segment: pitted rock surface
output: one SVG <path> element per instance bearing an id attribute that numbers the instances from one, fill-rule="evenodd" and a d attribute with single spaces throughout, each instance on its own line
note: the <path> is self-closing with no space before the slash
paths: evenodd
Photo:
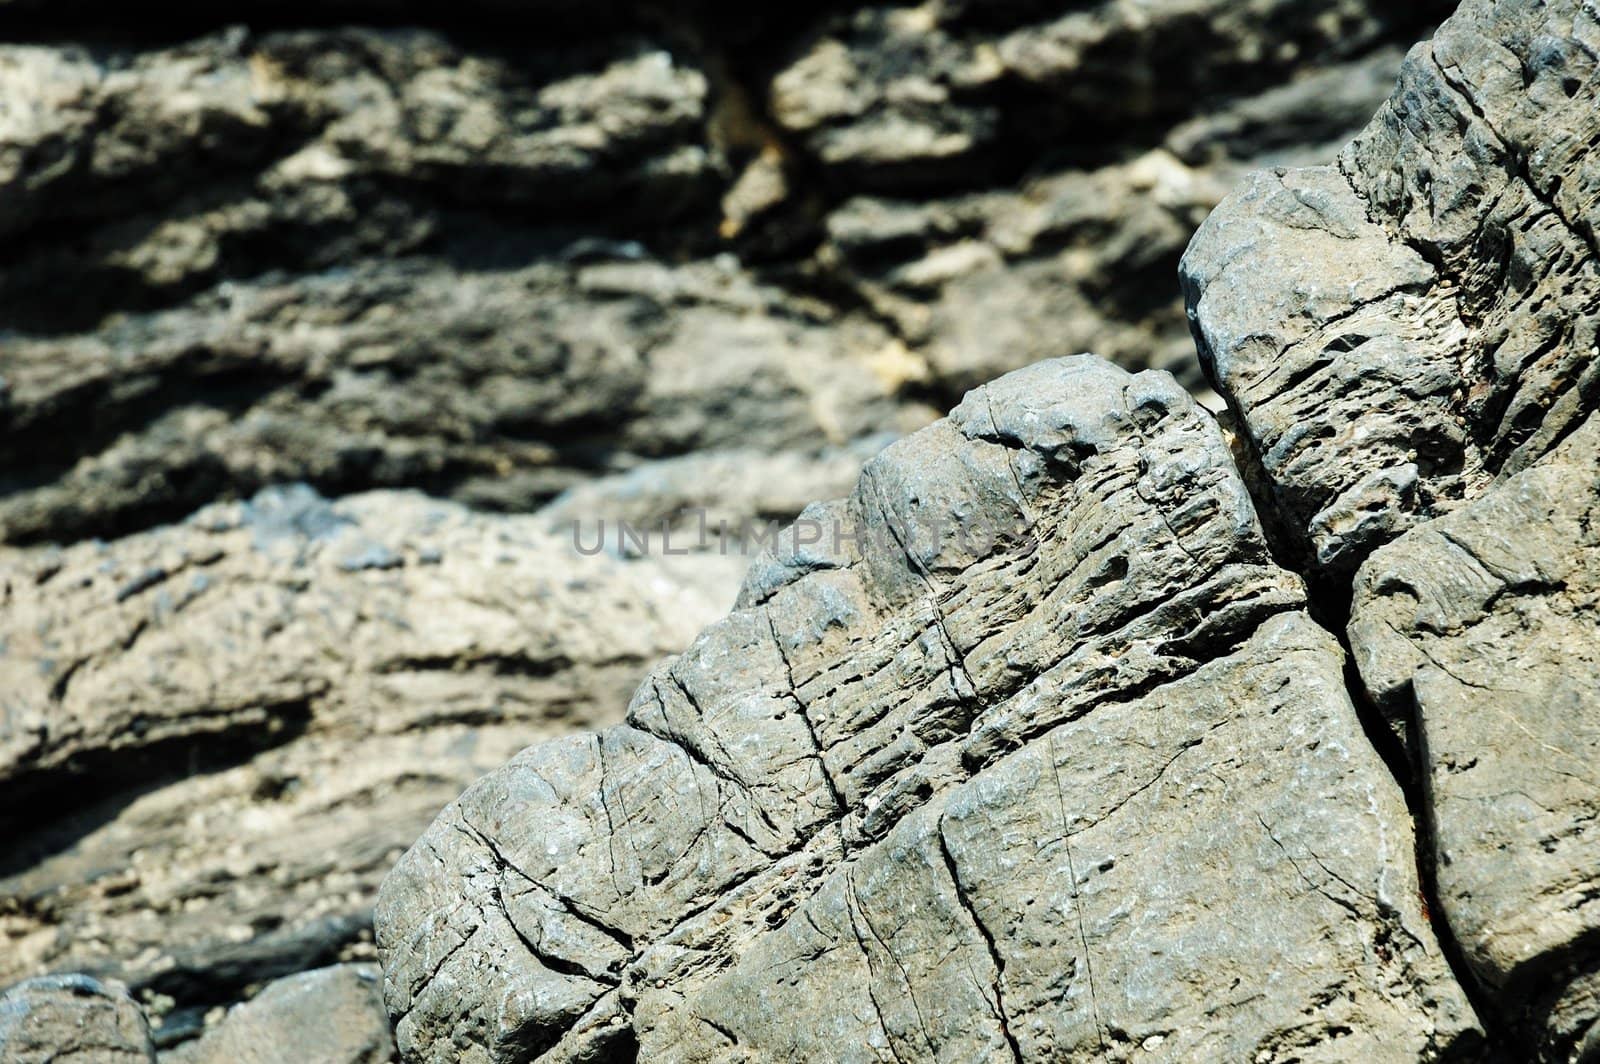
<path id="1" fill-rule="evenodd" d="M 1209 218 L 1185 255 L 1183 273 L 1202 359 L 1243 425 L 1287 524 L 1303 540 L 1312 567 L 1348 576 L 1372 549 L 1413 525 L 1481 494 L 1495 478 L 1525 468 L 1575 428 L 1596 404 L 1600 318 L 1600 266 L 1593 222 L 1600 179 L 1591 149 L 1600 133 L 1600 19 L 1592 5 L 1573 0 L 1558 2 L 1468 0 L 1432 39 L 1409 54 L 1392 98 L 1332 167 L 1258 173 Z"/>
<path id="2" fill-rule="evenodd" d="M 1236 412 L 1263 497 L 1336 608 L 1341 585 L 1354 576 L 1349 635 L 1362 683 L 1416 761 L 1440 913 L 1517 1054 L 1546 1061 L 1593 1060 L 1600 1051 L 1600 967 L 1597 961 L 1596 739 L 1600 709 L 1594 693 L 1594 491 L 1600 460 L 1593 412 L 1600 392 L 1600 252 L 1594 225 L 1600 180 L 1593 148 L 1600 140 L 1600 10 L 1584 0 L 1468 2 L 1406 60 L 1395 94 L 1333 167 L 1256 174 L 1200 231 L 1183 261 L 1191 314 L 1206 366 Z"/>
<path id="3" fill-rule="evenodd" d="M 1340 1059 L 1377 1050 L 1441 1059 L 1477 1044 L 1477 1023 L 1421 912 L 1405 805 L 1343 691 L 1338 645 L 1306 617 L 1300 580 L 1274 564 L 1218 426 L 1164 373 L 1131 374 L 1086 356 L 1037 364 L 971 393 L 947 419 L 893 446 L 869 463 L 853 495 L 802 516 L 842 535 L 792 541 L 751 570 L 737 609 L 639 687 L 624 726 L 532 747 L 452 803 L 384 882 L 376 921 L 399 1048 L 407 1060 L 566 1061 L 633 1049 L 649 1060 L 798 1060 L 824 1051 L 851 1059 L 1096 1059 L 1143 1050 L 1157 1059 Z"/>

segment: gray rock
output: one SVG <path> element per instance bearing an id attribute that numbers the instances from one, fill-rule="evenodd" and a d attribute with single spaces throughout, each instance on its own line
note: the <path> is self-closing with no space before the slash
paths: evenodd
<path id="1" fill-rule="evenodd" d="M 485 516 L 415 494 L 371 492 L 331 503 L 304 488 L 268 491 L 247 504 L 218 504 L 177 525 L 106 544 L 85 543 L 62 551 L 0 550 L 0 581 L 6 604 L 0 629 L 0 802 L 7 848 L 0 856 L 0 980 L 67 968 L 113 973 L 169 1018 L 161 1037 L 180 1035 L 194 1015 L 280 975 L 371 954 L 370 911 L 377 884 L 394 859 L 461 788 L 535 738 L 615 721 L 630 690 L 661 655 L 680 649 L 733 599 L 741 567 L 736 557 L 618 559 L 581 556 L 534 517 Z"/>
<path id="2" fill-rule="evenodd" d="M 0 1059 L 10 1064 L 49 1064 L 65 1060 L 80 1064 L 155 1064 L 156 1058 L 148 1026 L 142 1011 L 120 984 L 103 983 L 80 973 L 36 978 L 11 987 L 0 995 Z"/>
<path id="3" fill-rule="evenodd" d="M 1436 5 L 1192 2 L 1151 5 L 955 4 L 771 17 L 686 4 L 668 33 L 632 4 L 540 2 L 534 44 L 496 30 L 504 0 L 473 0 L 460 11 L 342 0 L 331 10 L 395 25 L 328 30 L 323 7 L 243 4 L 235 14 L 262 27 L 183 39 L 209 22 L 157 4 L 161 34 L 125 32 L 113 17 L 83 46 L 72 13 L 96 2 L 0 6 L 40 43 L 0 45 L 0 316 L 7 350 L 0 366 L 0 463 L 18 471 L 0 483 L 0 540 L 21 543 L 126 535 L 277 482 L 309 481 L 328 494 L 409 486 L 485 508 L 528 511 L 589 480 L 707 451 L 756 451 L 831 478 L 837 455 L 925 425 L 974 385 L 1034 360 L 1094 349 L 1129 367 L 1169 367 L 1188 385 L 1200 379 L 1169 275 L 1189 234 L 1248 159 L 1291 159 L 1347 133 L 1378 102 L 1394 48 L 1423 30 Z M 773 487 L 735 516 L 794 517 L 793 495 Z"/>
<path id="4" fill-rule="evenodd" d="M 1600 126 L 1594 58 L 1600 39 L 1592 11 L 1580 3 L 1466 2 L 1430 41 L 1411 52 L 1391 100 L 1333 167 L 1259 173 L 1209 218 L 1184 257 L 1183 275 L 1202 360 L 1239 417 L 1289 527 L 1301 537 L 1310 566 L 1347 577 L 1371 550 L 1413 525 L 1481 494 L 1496 477 L 1525 468 L 1580 423 L 1594 405 L 1600 265 L 1590 219 L 1599 182 L 1586 151 Z"/>
<path id="5" fill-rule="evenodd" d="M 373 964 L 346 964 L 298 974 L 272 983 L 253 999 L 232 1009 L 202 1037 L 162 1056 L 162 1064 L 347 1064 L 390 1064 L 395 1052 L 381 993 L 381 971 Z"/>
<path id="6" fill-rule="evenodd" d="M 362 180 L 397 178 L 439 186 L 462 198 L 573 207 L 649 190 L 670 205 L 667 185 L 690 186 L 709 177 L 716 162 L 701 140 L 709 89 L 704 74 L 659 48 L 622 38 L 587 48 L 525 49 L 498 57 L 467 53 L 441 35 L 418 30 L 281 32 L 255 36 L 239 29 L 166 49 L 138 50 L 9 45 L 0 51 L 0 84 L 19 101 L 0 126 L 0 231 L 12 235 L 51 221 L 114 218 L 131 208 L 182 199 L 197 177 L 258 198 L 254 211 L 241 204 L 211 203 L 211 216 L 151 230 L 127 227 L 107 241 L 112 265 L 159 273 L 162 247 L 210 235 L 213 247 L 269 225 L 320 223 L 333 230 L 355 226 L 350 209 L 323 217 L 272 217 L 291 205 L 333 207 Z M 194 259 L 194 248 L 175 249 Z"/>
<path id="7" fill-rule="evenodd" d="M 956 2 L 907 7 L 871 6 L 838 14 L 771 83 L 772 118 L 824 166 L 862 188 L 912 189 L 993 175 L 1026 148 L 1068 139 L 1084 153 L 1095 135 L 1127 136 L 1130 129 L 1193 116 L 1206 101 L 1264 89 L 1289 71 L 1349 60 L 1398 32 L 1406 38 L 1448 8 L 1426 3 L 1408 11 L 1361 0 L 1345 0 L 1333 5 L 1284 0 L 1245 5 L 1222 0 L 1165 0 L 1136 6 L 1113 4 L 1048 4 L 985 5 Z"/>
<path id="8" fill-rule="evenodd" d="M 641 1059 L 1094 1059 L 1143 1051 L 1155 1059 L 1436 1059 L 1472 1049 L 1478 1026 L 1422 915 L 1404 803 L 1344 693 L 1338 645 L 1306 618 L 1300 581 L 1274 565 L 1217 424 L 1163 373 L 1130 374 L 1088 356 L 1036 364 L 971 393 L 949 417 L 875 457 L 848 499 L 806 511 L 825 534 L 784 543 L 750 571 L 737 609 L 639 687 L 625 725 L 532 747 L 453 802 L 384 881 L 376 917 L 400 1053 L 409 1061 L 579 1061 L 636 1047 Z"/>
<path id="9" fill-rule="evenodd" d="M 1167 368 L 1191 384 L 1199 381 L 1194 350 L 1170 284 L 1171 273 L 1190 235 L 1228 188 L 1238 164 L 1230 161 L 1202 168 L 1189 167 L 1159 148 L 1130 162 L 1088 171 L 1064 171 L 1031 179 L 1022 190 L 964 195 L 920 203 L 863 196 L 848 200 L 827 218 L 829 241 L 820 254 L 887 321 L 904 344 L 906 377 L 953 398 L 992 378 L 1037 361 L 1090 349 L 1127 368 Z"/>
<path id="10" fill-rule="evenodd" d="M 1425 776 L 1442 913 L 1477 977 L 1490 989 L 1502 1018 L 1525 1029 L 1541 1060 L 1586 1060 L 1600 1041 L 1600 731 L 1600 549 L 1600 422 L 1591 419 L 1555 451 L 1457 511 L 1417 527 L 1372 555 L 1357 575 L 1350 635 L 1361 675 L 1376 703 L 1413 729 Z"/>
<path id="11" fill-rule="evenodd" d="M 1600 252 L 1592 225 L 1600 180 L 1589 149 L 1600 135 L 1600 23 L 1591 3 L 1468 2 L 1408 58 L 1391 99 L 1333 167 L 1260 173 L 1212 214 L 1183 260 L 1191 316 L 1208 370 L 1235 411 L 1266 499 L 1336 607 L 1340 583 L 1355 574 L 1349 634 L 1362 683 L 1418 764 L 1441 914 L 1520 1056 L 1552 1061 L 1591 1060 L 1600 1049 L 1600 911 L 1596 911 L 1596 752 L 1594 539 L 1591 533 L 1600 369 Z"/>
<path id="12" fill-rule="evenodd" d="M 1034 361 L 1091 350 L 1127 368 L 1167 368 L 1193 389 L 1202 383 L 1193 343 L 1170 279 L 1196 227 L 1251 166 L 1324 160 L 1360 128 L 1389 94 L 1401 57 L 1396 49 L 1382 48 L 1352 61 L 1305 68 L 1299 77 L 1203 111 L 1125 152 L 1126 159 L 1088 168 L 1056 168 L 1030 173 L 1020 186 L 926 198 L 851 197 L 829 214 L 819 260 L 895 328 L 917 367 L 917 378 L 953 400 L 970 388 Z M 1096 110 L 1116 113 L 1110 102 Z"/>
<path id="13" fill-rule="evenodd" d="M 351 484 L 420 485 L 488 509 L 528 509 L 595 475 L 623 471 L 643 459 L 718 448 L 789 451 L 796 461 L 885 432 L 913 430 L 935 416 L 925 404 L 896 397 L 897 381 L 877 356 L 894 348 L 885 330 L 862 320 L 792 315 L 779 294 L 717 264 L 673 268 L 651 261 L 612 261 L 465 274 L 415 260 L 298 280 L 232 285 L 179 309 L 129 318 L 96 334 L 20 340 L 8 347 L 10 395 L 7 454 L 27 459 L 37 474 L 0 498 L 0 537 L 23 541 L 129 527 L 180 516 L 219 493 L 250 492 L 273 482 L 306 480 L 333 490 Z M 88 438 L 67 431 L 94 410 L 97 421 Z M 758 495 L 755 512 L 794 515 Z"/>

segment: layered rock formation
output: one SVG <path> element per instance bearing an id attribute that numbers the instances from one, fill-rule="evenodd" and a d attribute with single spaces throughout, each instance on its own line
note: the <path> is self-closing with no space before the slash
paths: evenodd
<path id="1" fill-rule="evenodd" d="M 524 48 L 470 3 L 454 28 L 415 8 L 245 6 L 260 27 L 226 31 L 166 9 L 143 32 L 72 44 L 71 11 L 0 1 L 33 42 L 0 46 L 0 351 L 0 589 L 0 792 L 10 848 L 0 861 L 0 982 L 69 969 L 0 998 L 0 1052 L 180 1061 L 995 1059 L 1484 1059 L 1497 1048 L 1556 1062 L 1600 1055 L 1595 696 L 1595 189 L 1597 14 L 1582 1 L 1472 0 L 1403 66 L 1398 88 L 1334 166 L 1256 173 L 1210 217 L 1184 258 L 1183 283 L 1206 378 L 1230 407 L 1226 432 L 1179 386 L 1202 387 L 1169 275 L 1192 229 L 1246 166 L 1326 159 L 1389 90 L 1399 50 L 1431 17 L 1363 3 L 838 6 L 768 20 L 696 4 L 669 20 L 628 4 L 542 7 L 548 37 Z M 725 528 L 699 557 L 582 557 L 567 525 L 601 517 L 686 529 L 799 515 L 718 622 L 740 568 Z M 376 883 L 446 801 L 459 794 L 387 878 L 377 924 L 395 1040 L 380 1011 L 371 926 Z"/>
<path id="2" fill-rule="evenodd" d="M 647 1060 L 771 1059 L 1079 1059 L 1141 1050 L 1158 1059 L 1344 1059 L 1378 1050 L 1439 1059 L 1475 1045 L 1478 1025 L 1422 914 L 1405 805 L 1344 692 L 1338 645 L 1306 617 L 1300 580 L 1274 565 L 1219 428 L 1165 373 L 1129 374 L 1088 356 L 1038 364 L 974 391 L 943 421 L 874 458 L 849 499 L 808 512 L 825 535 L 751 571 L 738 609 L 640 687 L 623 727 L 531 748 L 453 803 L 385 880 L 377 923 L 400 1050 L 408 1060 L 563 1061 L 634 1051 Z"/>
<path id="3" fill-rule="evenodd" d="M 746 520 L 790 520 L 811 500 L 841 496 L 885 443 L 934 420 L 970 386 L 1033 360 L 1095 348 L 1130 366 L 1161 364 L 1198 381 L 1170 273 L 1190 232 L 1249 161 L 1316 158 L 1366 119 L 1388 89 L 1400 52 L 1445 6 L 1183 3 L 1134 12 L 1117 5 L 842 5 L 778 12 L 699 2 L 665 12 L 633 3 L 535 5 L 536 34 L 513 33 L 505 4 L 242 4 L 231 27 L 193 5 L 148 4 L 133 18 L 111 5 L 0 0 L 0 540 L 6 611 L 0 619 L 0 801 L 9 845 L 0 861 L 0 984 L 45 971 L 87 970 L 129 984 L 167 1047 L 288 972 L 371 957 L 369 915 L 378 877 L 446 801 L 529 740 L 616 720 L 652 659 L 679 649 L 735 595 L 737 561 L 575 557 L 568 522 L 612 523 L 606 554 L 639 553 L 614 537 L 617 520 L 667 527 L 718 552 L 752 550 Z M 536 519 L 480 517 L 395 490 L 403 487 L 491 512 L 543 510 Z"/>
<path id="4" fill-rule="evenodd" d="M 370 908 L 379 878 L 446 801 L 535 737 L 605 722 L 655 658 L 678 648 L 731 601 L 737 560 L 710 555 L 623 563 L 605 556 L 583 557 L 535 517 L 483 516 L 423 496 L 375 492 L 331 503 L 302 487 L 203 510 L 181 526 L 57 552 L 0 551 L 5 610 L 0 620 L 0 764 L 6 849 L 0 864 L 0 982 L 47 970 L 86 970 L 116 976 L 166 1016 L 162 1041 L 190 1033 L 206 1012 L 279 975 L 371 953 Z"/>
<path id="5" fill-rule="evenodd" d="M 1600 1050 L 1595 901 L 1594 570 L 1594 192 L 1586 149 L 1596 141 L 1600 24 L 1584 4 L 1471 2 L 1408 59 L 1392 99 L 1334 167 L 1259 173 L 1206 224 L 1185 258 L 1184 279 L 1201 356 L 1241 429 L 1237 451 L 1278 538 L 1279 556 L 1311 577 L 1319 617 L 1350 633 L 1359 687 L 1399 730 L 1424 782 L 1415 798 L 1427 837 L 1419 883 L 1401 794 L 1351 703 L 1335 639 L 1304 614 L 1297 580 L 1275 564 L 1221 433 L 1169 380 L 1085 360 L 1042 363 L 974 391 L 951 415 L 871 461 L 851 497 L 806 511 L 790 545 L 751 570 L 737 610 L 639 688 L 623 728 L 528 749 L 449 808 L 384 883 L 378 927 L 400 1050 L 408 1060 L 577 1061 L 608 1053 L 654 1060 L 1015 1059 L 1441 1059 L 1487 1053 L 1469 990 L 1525 1057 L 1584 1061 Z M 1462 969 L 1451 971 L 1418 899 L 1425 884 Z M 800 538 L 807 524 L 848 534 Z"/>
<path id="6" fill-rule="evenodd" d="M 1035 359 L 1094 349 L 1130 365 L 1194 366 L 1169 276 L 1185 240 L 1248 159 L 1308 156 L 1347 136 L 1382 99 L 1399 53 L 1437 11 L 1396 14 L 1376 1 L 1159 4 L 1152 14 L 1052 4 L 883 6 L 764 15 L 693 4 L 666 16 L 635 5 L 541 5 L 544 27 L 523 45 L 480 4 L 455 13 L 418 5 L 243 6 L 255 26 L 220 29 L 186 8 L 156 5 L 125 30 L 101 9 L 95 41 L 73 44 L 72 6 L 8 2 L 3 23 L 34 42 L 0 45 L 0 327 L 7 331 L 0 387 L 0 538 L 28 542 L 126 534 L 277 482 L 308 481 L 326 494 L 404 485 L 491 509 L 528 510 L 571 486 L 667 457 L 756 452 L 831 472 L 814 499 L 848 491 L 865 441 L 925 425 L 970 386 Z M 745 513 L 793 517 L 792 498 L 780 490 L 738 500 Z M 329 28 L 328 19 L 376 19 L 382 26 Z"/>
<path id="7" fill-rule="evenodd" d="M 1184 262 L 1201 355 L 1239 417 L 1251 459 L 1294 552 L 1337 593 L 1340 577 L 1355 572 L 1350 636 L 1362 685 L 1407 742 L 1422 779 L 1441 912 L 1495 1013 L 1540 1060 L 1590 1060 L 1600 1051 L 1600 869 L 1595 674 L 1594 535 L 1600 258 L 1593 225 L 1599 186 L 1591 149 L 1600 139 L 1600 18 L 1590 4 L 1470 1 L 1406 61 L 1396 93 L 1333 168 L 1260 174 L 1206 222 Z"/>

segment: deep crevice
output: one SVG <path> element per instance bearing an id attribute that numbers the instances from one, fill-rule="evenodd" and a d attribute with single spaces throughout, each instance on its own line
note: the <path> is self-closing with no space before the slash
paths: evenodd
<path id="1" fill-rule="evenodd" d="M 1313 620 L 1336 639 L 1340 647 L 1345 688 L 1366 737 L 1402 793 L 1413 828 L 1414 853 L 1423 913 L 1453 976 L 1466 995 L 1486 1033 L 1488 1043 L 1480 1050 L 1470 1046 L 1453 1050 L 1464 1058 L 1492 1062 L 1516 1060 L 1508 1034 L 1495 1020 L 1502 1013 L 1473 972 L 1447 921 L 1437 882 L 1433 828 L 1419 758 L 1421 747 L 1413 713 L 1406 716 L 1406 740 L 1397 735 L 1386 715 L 1368 695 L 1357 666 L 1348 634 L 1353 595 L 1353 575 L 1318 571 L 1303 560 L 1307 553 L 1290 536 L 1289 523 L 1283 520 L 1273 500 L 1260 497 L 1271 485 L 1257 464 L 1258 481 L 1245 474 L 1246 484 L 1264 527 L 1275 529 L 1267 535 L 1280 565 L 1301 575 L 1307 584 L 1307 608 Z M 1259 462 L 1246 432 L 1237 434 L 1244 452 L 1237 459 Z"/>

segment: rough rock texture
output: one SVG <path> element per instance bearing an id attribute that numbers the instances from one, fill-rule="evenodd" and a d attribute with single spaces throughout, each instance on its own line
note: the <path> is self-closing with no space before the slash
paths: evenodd
<path id="1" fill-rule="evenodd" d="M 1362 683 L 1417 761 L 1441 915 L 1520 1056 L 1555 1061 L 1600 1059 L 1600 843 L 1593 828 L 1600 800 L 1600 703 L 1595 694 L 1597 548 L 1592 526 L 1600 445 L 1594 410 L 1600 394 L 1600 252 L 1594 225 L 1600 181 L 1593 150 L 1600 138 L 1600 13 L 1591 2 L 1469 1 L 1406 61 L 1395 94 L 1333 167 L 1259 174 L 1212 215 L 1183 260 L 1191 313 L 1205 365 L 1235 411 L 1268 502 L 1336 611 L 1340 586 L 1354 573 L 1350 635 Z"/>
<path id="2" fill-rule="evenodd" d="M 370 909 L 378 881 L 397 855 L 461 788 L 538 736 L 605 722 L 658 656 L 682 647 L 732 600 L 739 570 L 736 557 L 656 558 L 625 564 L 606 556 L 582 557 L 534 517 L 484 516 L 417 495 L 374 492 L 329 504 L 304 487 L 205 509 L 183 524 L 106 544 L 1 553 L 0 780 L 6 850 L 0 857 L 0 982 L 45 970 L 84 969 L 116 975 L 162 1012 L 176 1010 L 162 1039 L 187 1032 L 198 1015 L 275 976 L 370 952 Z"/>
<path id="3" fill-rule="evenodd" d="M 373 964 L 347 964 L 302 973 L 274 982 L 250 1001 L 236 1007 L 201 1038 L 162 1056 L 162 1064 L 385 1064 L 393 1060 L 395 1051 L 381 992 L 381 971 Z"/>
<path id="4" fill-rule="evenodd" d="M 842 5 L 775 13 L 699 3 L 663 15 L 633 4 L 539 4 L 543 33 L 509 34 L 489 2 L 456 13 L 417 5 L 245 5 L 229 15 L 255 23 L 222 31 L 184 6 L 154 5 L 136 28 L 100 14 L 96 40 L 74 45 L 73 6 L 11 2 L 0 6 L 23 43 L 0 44 L 0 468 L 0 539 L 17 543 L 127 534 L 273 483 L 308 481 L 327 494 L 406 485 L 492 509 L 529 510 L 571 486 L 683 455 L 730 462 L 751 451 L 830 469 L 869 440 L 922 427 L 971 386 L 1035 359 L 1094 349 L 1130 366 L 1161 364 L 1197 380 L 1170 274 L 1187 236 L 1247 161 L 1298 157 L 1347 136 L 1382 99 L 1398 54 L 1444 7 L 1432 2 L 1397 13 L 1376 0 L 1239 2 Z M 793 517 L 792 494 L 775 487 L 743 501 L 744 513 Z M 382 27 L 326 28 L 344 18 L 378 18 Z M 848 491 L 855 467 L 819 495 Z"/>
<path id="5" fill-rule="evenodd" d="M 1246 167 L 1326 159 L 1387 94 L 1401 53 L 1448 5 L 1249 0 L 935 2 L 794 8 L 572 2 L 147 4 L 134 15 L 97 0 L 0 0 L 0 542 L 0 981 L 77 968 L 124 979 L 160 1022 L 155 1040 L 227 1057 L 293 1041 L 301 1025 L 272 979 L 373 954 L 369 918 L 377 879 L 449 798 L 532 739 L 615 721 L 637 679 L 732 600 L 736 557 L 813 500 L 847 494 L 869 457 L 1003 371 L 1086 349 L 1201 384 L 1171 273 L 1192 230 Z M 1001 392 L 987 428 L 976 406 L 872 468 L 852 503 L 814 507 L 746 582 L 740 613 L 645 686 L 626 728 L 568 743 L 566 810 L 593 845 L 603 815 L 640 816 L 640 852 L 558 896 L 506 879 L 478 841 L 439 828 L 457 879 L 416 886 L 451 915 L 416 941 L 439 975 L 407 977 L 402 1041 L 417 1054 L 526 1056 L 559 1035 L 558 1058 L 641 1044 L 670 1058 L 717 1050 L 706 1016 L 773 1058 L 802 1054 L 772 951 L 816 950 L 814 1036 L 888 1053 L 1333 1057 L 1466 1051 L 1475 1027 L 1416 905 L 1408 819 L 1341 693 L 1337 650 L 1306 618 L 1297 582 L 1270 562 L 1212 425 L 1164 380 L 1074 369 L 1072 432 L 1116 459 L 1040 442 L 1039 397 Z M 1418 74 L 1344 162 L 1369 198 L 1301 196 L 1349 231 L 1356 278 L 1391 277 L 1405 327 L 1368 346 L 1408 382 L 1380 447 L 1328 457 L 1297 435 L 1247 471 L 1293 505 L 1264 507 L 1347 575 L 1370 547 L 1535 460 L 1588 407 L 1580 364 L 1591 269 L 1568 238 L 1590 231 L 1579 135 L 1533 152 L 1533 135 L 1582 125 L 1592 31 L 1520 2 L 1504 9 L 1526 70 L 1506 88 L 1470 36 L 1439 46 L 1498 100 L 1525 91 L 1536 110 L 1465 115 L 1467 138 L 1412 166 L 1458 115 Z M 963 547 L 830 542 L 840 513 L 907 535 L 941 511 L 1007 525 L 999 542 Z M 1298 329 L 1283 264 L 1242 280 L 1209 329 Z M 708 557 L 581 558 L 573 536 L 619 520 L 658 524 Z M 1435 356 L 1457 332 L 1491 374 L 1447 397 Z M 503 786 L 520 768 L 470 793 L 470 828 L 499 840 Z M 1272 425 L 1318 425 L 1343 383 L 1302 397 Z M 1287 232 L 1226 211 L 1214 229 L 1307 241 L 1295 206 Z M 1515 1002 L 1575 1031 L 1584 1014 L 1581 979 L 1562 1003 Z M 1242 937 L 1215 900 L 1246 890 L 1265 931 Z M 1049 916 L 1013 912 L 1012 876 L 1056 901 Z M 1029 793 L 1048 759 L 1060 817 L 1046 824 Z M 1333 409 L 1367 420 L 1391 396 L 1355 388 Z M 667 822 L 691 786 L 703 835 Z M 1102 471 L 1103 508 L 1078 492 L 1080 465 Z M 444 1019 L 453 985 L 485 1006 Z M 1438 219 L 1410 206 L 1447 187 Z M 580 846 L 568 876 L 603 866 Z M 943 970 L 957 943 L 971 980 Z M 885 896 L 926 897 L 908 917 Z M 693 867 L 660 863 L 693 845 Z"/>
<path id="6" fill-rule="evenodd" d="M 155 1064 L 156 1057 L 145 1015 L 123 987 L 76 974 L 42 977 L 24 982 L 0 994 L 0 1059 L 10 1064 L 55 1064 L 62 1061 L 77 1064 Z"/>
<path id="7" fill-rule="evenodd" d="M 1451 515 L 1426 523 L 1373 554 L 1358 575 L 1350 634 L 1363 677 L 1375 700 L 1402 719 L 1413 715 L 1432 818 L 1439 893 L 1452 929 L 1474 971 L 1492 991 L 1505 1017 L 1540 1033 L 1545 1059 L 1592 1059 L 1600 1049 L 1600 692 L 1594 679 L 1600 675 L 1600 422 L 1590 421 L 1556 451 Z"/>
<path id="8" fill-rule="evenodd" d="M 850 498 L 806 511 L 828 533 L 812 544 L 796 536 L 750 572 L 737 609 L 639 687 L 625 725 L 532 747 L 454 802 L 384 881 L 376 925 L 400 1052 L 414 1061 L 578 1061 L 637 1048 L 639 1059 L 1098 1059 L 1141 1051 L 1153 1059 L 1339 1060 L 1376 1053 L 1441 1059 L 1477 1044 L 1477 1023 L 1421 912 L 1405 804 L 1344 693 L 1338 645 L 1306 617 L 1300 580 L 1273 565 L 1218 426 L 1164 373 L 1129 374 L 1088 356 L 1036 364 L 971 393 L 949 417 L 875 457 Z"/>
<path id="9" fill-rule="evenodd" d="M 1209 218 L 1184 259 L 1184 278 L 1201 353 L 1222 394 L 1235 406 L 1286 520 L 1303 535 L 1312 565 L 1346 575 L 1376 546 L 1416 523 L 1480 494 L 1496 476 L 1521 470 L 1578 425 L 1595 405 L 1600 268 L 1593 222 L 1600 181 L 1591 149 L 1600 130 L 1600 23 L 1589 4 L 1524 0 L 1496 5 L 1470 0 L 1433 38 L 1409 55 L 1394 95 L 1334 167 L 1258 173 Z"/>

